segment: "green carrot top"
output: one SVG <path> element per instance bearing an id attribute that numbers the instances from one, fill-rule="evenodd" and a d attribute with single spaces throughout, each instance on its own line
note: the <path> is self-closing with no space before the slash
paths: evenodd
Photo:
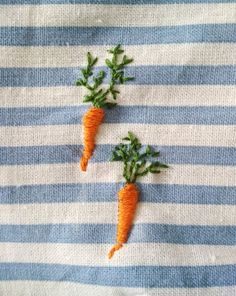
<path id="1" fill-rule="evenodd" d="M 94 59 L 90 52 L 87 53 L 87 66 L 81 69 L 82 78 L 78 79 L 76 82 L 76 86 L 83 86 L 87 89 L 89 93 L 84 96 L 83 102 L 91 102 L 94 107 L 100 108 L 105 107 L 110 108 L 116 105 L 115 101 L 119 92 L 115 86 L 118 84 L 123 84 L 128 81 L 133 79 L 133 77 L 124 77 L 124 67 L 133 61 L 133 58 L 129 58 L 125 55 L 123 55 L 124 50 L 122 49 L 120 44 L 114 48 L 107 51 L 112 55 L 111 60 L 107 59 L 105 61 L 106 65 L 110 70 L 110 81 L 108 87 L 105 89 L 101 88 L 105 77 L 105 71 L 101 70 L 95 76 L 93 72 L 94 67 L 98 60 L 97 56 Z M 113 101 L 109 101 L 108 97 L 110 94 Z M 122 58 L 120 56 L 122 55 Z"/>
<path id="2" fill-rule="evenodd" d="M 162 168 L 168 168 L 168 166 L 156 160 L 160 154 L 160 152 L 155 150 L 148 145 L 145 150 L 143 148 L 137 137 L 132 133 L 128 131 L 128 136 L 122 139 L 126 143 L 121 143 L 115 147 L 112 153 L 112 161 L 123 161 L 124 163 L 123 176 L 126 180 L 127 183 L 134 183 L 139 176 L 144 176 L 149 173 L 160 173 Z"/>

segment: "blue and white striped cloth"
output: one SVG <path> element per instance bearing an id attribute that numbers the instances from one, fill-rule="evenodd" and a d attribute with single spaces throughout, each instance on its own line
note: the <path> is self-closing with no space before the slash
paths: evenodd
<path id="1" fill-rule="evenodd" d="M 236 296 L 236 38 L 236 0 L 0 0 L 0 247 L 0 296 L 150 296 Z M 80 67 L 84 65 L 86 52 L 90 51 L 100 58 L 98 66 L 102 66 L 107 54 L 105 50 L 119 43 L 123 45 L 128 56 L 134 57 L 134 63 L 125 71 L 130 75 L 135 76 L 135 80 L 120 88 L 119 106 L 106 113 L 105 121 L 97 136 L 97 149 L 86 173 L 81 172 L 78 165 L 82 148 L 82 132 L 81 119 L 88 106 L 82 104 L 84 89 L 74 86 Z M 111 260 L 107 260 L 107 253 L 115 240 L 117 217 L 117 192 L 123 183 L 121 163 L 109 163 L 112 148 L 126 135 L 128 130 L 134 132 L 144 144 L 150 144 L 160 149 L 162 158 L 171 168 L 159 175 L 151 175 L 140 180 L 141 198 L 129 241 Z"/>

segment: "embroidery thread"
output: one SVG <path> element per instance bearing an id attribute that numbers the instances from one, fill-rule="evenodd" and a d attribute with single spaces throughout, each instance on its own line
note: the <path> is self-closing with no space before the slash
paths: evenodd
<path id="1" fill-rule="evenodd" d="M 98 57 L 94 58 L 89 51 L 87 54 L 87 66 L 81 70 L 82 77 L 76 81 L 76 86 L 84 86 L 89 92 L 89 94 L 85 95 L 83 102 L 92 102 L 92 107 L 84 114 L 82 122 L 84 129 L 84 147 L 82 156 L 80 162 L 81 171 L 86 171 L 87 165 L 90 158 L 91 158 L 95 148 L 96 135 L 105 115 L 104 108 L 111 108 L 116 106 L 115 101 L 119 92 L 115 87 L 118 84 L 123 84 L 128 81 L 133 79 L 133 77 L 125 77 L 123 69 L 134 60 L 123 55 L 122 60 L 120 56 L 124 51 L 119 44 L 114 48 L 107 51 L 112 55 L 112 60 L 106 59 L 105 62 L 110 71 L 110 83 L 106 89 L 100 88 L 105 78 L 105 71 L 99 71 L 97 75 L 93 75 L 94 67 L 98 60 Z M 113 101 L 109 101 L 110 97 Z"/>
<path id="2" fill-rule="evenodd" d="M 139 190 L 135 180 L 139 177 L 147 175 L 149 173 L 154 173 L 156 174 L 161 173 L 161 168 L 168 168 L 168 166 L 156 160 L 156 159 L 160 154 L 160 152 L 155 150 L 149 146 L 146 147 L 146 150 L 143 149 L 141 144 L 136 136 L 132 133 L 128 131 L 128 136 L 122 139 L 126 143 L 121 143 L 116 146 L 112 154 L 112 161 L 121 161 L 124 163 L 123 174 L 124 179 L 125 177 L 126 182 L 124 186 L 118 193 L 118 223 L 117 228 L 116 243 L 111 249 L 108 255 L 109 259 L 111 259 L 115 252 L 121 248 L 122 248 L 123 244 L 127 242 L 128 238 L 129 232 L 131 228 L 135 213 L 138 201 L 139 195 Z"/>

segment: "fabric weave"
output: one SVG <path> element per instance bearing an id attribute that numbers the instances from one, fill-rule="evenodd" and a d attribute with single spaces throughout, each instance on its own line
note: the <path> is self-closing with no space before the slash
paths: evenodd
<path id="1" fill-rule="evenodd" d="M 236 0 L 23 0 L 0 0 L 0 255 L 0 296 L 21 296 L 92 296 L 236 296 L 236 12 Z M 87 50 L 99 57 L 97 71 L 105 66 L 103 62 L 108 55 L 106 50 L 119 43 L 123 45 L 127 55 L 134 58 L 134 63 L 126 69 L 126 75 L 136 77 L 126 85 L 119 86 L 120 93 L 117 107 L 107 111 L 96 138 L 97 147 L 85 173 L 80 171 L 79 162 L 83 149 L 82 117 L 90 105 L 81 104 L 85 90 L 74 85 L 81 67 L 85 65 L 85 57 Z M 161 152 L 160 159 L 171 167 L 160 175 L 151 175 L 139 179 L 140 199 L 133 227 L 127 244 L 109 261 L 107 254 L 115 240 L 117 219 L 117 192 L 124 186 L 121 163 L 110 162 L 111 152 L 130 129 L 144 145 L 150 144 Z"/>

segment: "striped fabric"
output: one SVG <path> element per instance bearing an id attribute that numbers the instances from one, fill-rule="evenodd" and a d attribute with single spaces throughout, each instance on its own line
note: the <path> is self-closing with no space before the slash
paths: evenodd
<path id="1" fill-rule="evenodd" d="M 0 253 L 0 296 L 223 296 L 236 296 L 236 0 L 0 0 Z M 107 49 L 119 43 L 123 45 L 128 56 L 134 57 L 134 62 L 126 71 L 127 75 L 135 76 L 135 80 L 120 88 L 119 106 L 108 112 L 97 136 L 97 149 L 86 173 L 81 172 L 78 165 L 82 149 L 82 132 L 81 119 L 88 106 L 82 104 L 84 89 L 73 86 L 88 50 L 100 57 L 98 67 L 103 67 Z M 123 182 L 121 164 L 108 162 L 112 149 L 129 130 L 134 132 L 144 144 L 150 144 L 161 151 L 161 160 L 169 164 L 171 168 L 159 175 L 150 175 L 139 180 L 141 199 L 128 243 L 111 260 L 107 260 L 107 253 L 115 240 L 117 217 L 117 193 Z"/>

